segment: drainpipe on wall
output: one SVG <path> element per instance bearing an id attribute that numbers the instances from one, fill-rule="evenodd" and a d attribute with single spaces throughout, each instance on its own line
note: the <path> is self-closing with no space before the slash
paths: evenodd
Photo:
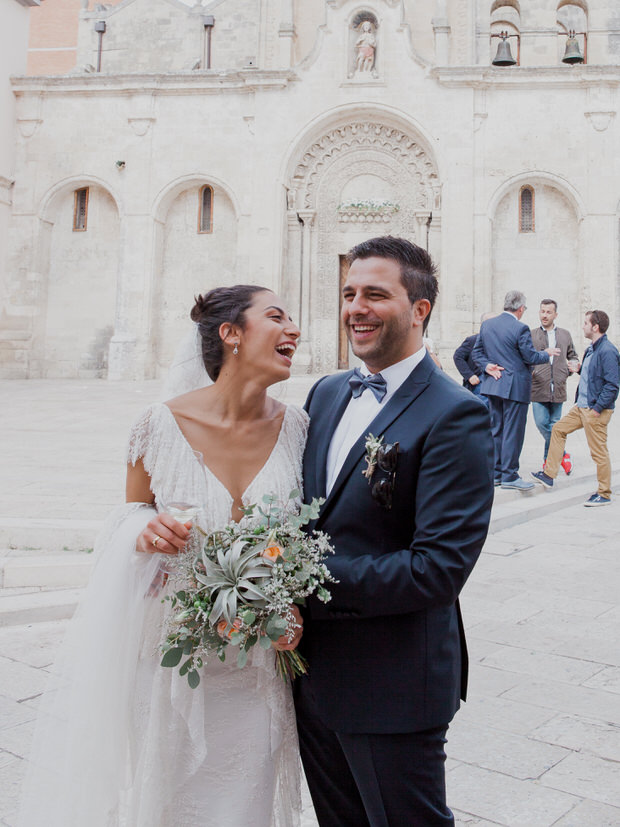
<path id="1" fill-rule="evenodd" d="M 213 15 L 203 15 L 204 39 L 203 68 L 208 70 L 211 69 L 211 51 L 212 33 L 215 23 L 215 19 Z"/>
<path id="2" fill-rule="evenodd" d="M 106 30 L 106 25 L 105 21 L 95 21 L 94 31 L 98 33 L 98 39 L 97 60 L 96 71 L 99 72 L 101 71 L 102 48 L 102 43 L 103 35 Z"/>

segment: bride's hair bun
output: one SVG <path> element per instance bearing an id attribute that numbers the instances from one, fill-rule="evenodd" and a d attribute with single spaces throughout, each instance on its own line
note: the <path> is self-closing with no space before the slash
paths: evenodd
<path id="1" fill-rule="evenodd" d="M 231 287 L 216 288 L 203 295 L 195 296 L 195 304 L 190 313 L 191 318 L 198 326 L 201 338 L 203 363 L 210 378 L 216 382 L 224 360 L 224 347 L 219 331 L 221 325 L 225 323 L 234 324 L 243 329 L 245 325 L 245 312 L 251 305 L 256 293 L 266 291 L 267 288 L 255 285 L 236 285 Z"/>

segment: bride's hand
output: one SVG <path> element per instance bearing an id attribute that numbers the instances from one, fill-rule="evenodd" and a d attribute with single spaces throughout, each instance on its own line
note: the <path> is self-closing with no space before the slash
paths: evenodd
<path id="1" fill-rule="evenodd" d="M 280 651 L 293 650 L 297 647 L 301 639 L 303 631 L 303 619 L 297 606 L 292 606 L 292 612 L 298 625 L 294 630 L 293 638 L 290 640 L 287 634 L 282 635 L 278 640 L 272 643 L 272 644 L 275 649 Z"/>
<path id="2" fill-rule="evenodd" d="M 183 549 L 190 535 L 190 530 L 187 526 L 192 524 L 184 525 L 167 513 L 160 513 L 151 520 L 137 538 L 136 551 L 147 553 L 159 552 L 169 554 L 176 554 Z"/>

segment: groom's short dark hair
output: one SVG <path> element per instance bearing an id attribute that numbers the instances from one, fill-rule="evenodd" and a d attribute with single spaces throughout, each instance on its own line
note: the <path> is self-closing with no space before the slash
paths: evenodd
<path id="1" fill-rule="evenodd" d="M 435 303 L 438 292 L 437 270 L 428 252 L 417 245 L 405 239 L 391 236 L 383 236 L 370 239 L 355 246 L 347 253 L 346 259 L 349 266 L 357 259 L 363 259 L 375 257 L 392 259 L 400 264 L 401 270 L 401 281 L 407 292 L 411 304 L 420 299 L 425 299 L 429 301 L 432 309 Z M 426 321 L 425 328 L 430 318 L 430 311 Z"/>

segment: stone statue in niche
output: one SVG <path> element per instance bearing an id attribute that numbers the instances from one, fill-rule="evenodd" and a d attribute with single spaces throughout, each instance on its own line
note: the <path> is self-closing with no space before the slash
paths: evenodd
<path id="1" fill-rule="evenodd" d="M 373 26 L 369 20 L 366 20 L 361 24 L 360 33 L 355 43 L 355 73 L 372 73 L 374 76 L 376 45 L 376 39 Z"/>

